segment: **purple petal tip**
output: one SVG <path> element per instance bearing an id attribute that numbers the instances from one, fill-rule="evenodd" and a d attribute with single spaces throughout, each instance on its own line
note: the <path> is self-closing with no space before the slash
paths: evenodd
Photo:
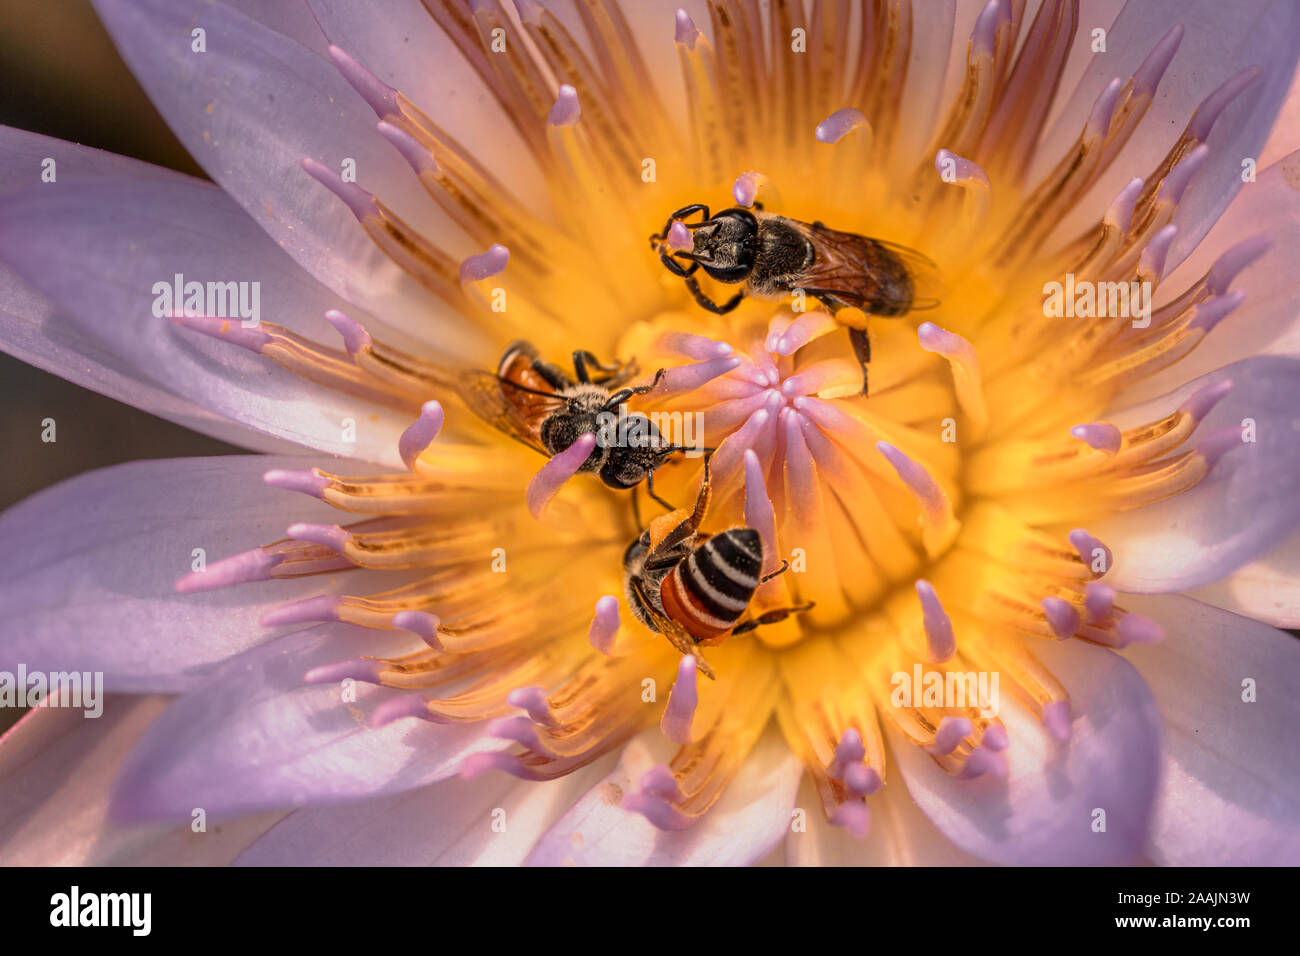
<path id="1" fill-rule="evenodd" d="M 617 598 L 611 595 L 604 595 L 597 600 L 593 617 L 589 630 L 589 641 L 594 648 L 604 654 L 609 654 L 620 626 L 619 604 Z"/>
<path id="2" fill-rule="evenodd" d="M 419 694 L 409 694 L 385 701 L 378 705 L 371 714 L 369 725 L 372 729 L 377 729 L 397 720 L 409 717 L 417 717 L 424 718 L 428 716 L 427 700 Z"/>
<path id="3" fill-rule="evenodd" d="M 346 80 L 362 97 L 379 116 L 397 113 L 397 91 L 381 81 L 349 54 L 337 46 L 330 44 L 329 53 L 336 67 Z"/>
<path id="4" fill-rule="evenodd" d="M 567 448 L 550 459 L 533 477 L 528 484 L 525 496 L 527 505 L 534 518 L 540 518 L 546 507 L 570 478 L 577 474 L 590 456 L 596 445 L 596 435 L 587 431 Z"/>
<path id="5" fill-rule="evenodd" d="M 1156 643 L 1164 639 L 1164 630 L 1158 622 L 1143 615 L 1130 613 L 1125 615 L 1118 623 L 1116 631 L 1124 646 L 1131 643 L 1147 644 Z"/>
<path id="6" fill-rule="evenodd" d="M 394 615 L 391 623 L 395 627 L 412 632 L 421 638 L 426 644 L 439 650 L 443 649 L 438 639 L 438 629 L 440 625 L 440 618 L 433 614 L 421 611 L 403 611 Z"/>
<path id="7" fill-rule="evenodd" d="M 377 125 L 378 132 L 393 145 L 417 174 L 426 171 L 437 171 L 437 162 L 430 151 L 406 130 L 382 120 Z"/>
<path id="8" fill-rule="evenodd" d="M 336 683 L 346 679 L 359 680 L 370 683 L 379 683 L 380 662 L 369 658 L 353 658 L 313 668 L 304 675 L 304 682 L 310 684 Z"/>
<path id="9" fill-rule="evenodd" d="M 1219 296 L 1227 291 L 1231 283 L 1239 273 L 1269 251 L 1274 243 L 1269 235 L 1257 235 L 1236 244 L 1220 255 L 1211 268 L 1206 281 L 1206 287 L 1212 295 Z"/>
<path id="10" fill-rule="evenodd" d="M 686 10 L 679 8 L 675 12 L 675 43 L 684 45 L 690 50 L 694 50 L 696 41 L 701 35 L 692 19 Z"/>
<path id="11" fill-rule="evenodd" d="M 1047 597 L 1042 600 L 1041 604 L 1048 624 L 1054 635 L 1059 639 L 1063 640 L 1072 636 L 1078 629 L 1080 622 L 1080 616 L 1072 604 L 1060 598 L 1054 597 Z"/>
<path id="12" fill-rule="evenodd" d="M 559 87 L 557 98 L 548 115 L 547 122 L 549 126 L 556 127 L 572 126 L 577 123 L 581 115 L 581 109 L 576 90 L 572 85 L 564 84 Z"/>
<path id="13" fill-rule="evenodd" d="M 307 156 L 301 163 L 303 169 L 316 180 L 329 189 L 348 206 L 355 217 L 360 220 L 377 214 L 378 210 L 374 196 L 356 184 L 344 181 L 339 173 Z"/>
<path id="14" fill-rule="evenodd" d="M 173 321 L 183 327 L 203 334 L 227 343 L 258 353 L 269 343 L 273 341 L 272 336 L 254 327 L 245 327 L 241 320 L 217 316 L 195 315 L 179 312 L 172 315 Z"/>
<path id="15" fill-rule="evenodd" d="M 673 223 L 668 232 L 667 239 L 667 245 L 671 251 L 687 251 L 693 249 L 693 240 L 690 231 L 684 223 L 678 221 Z"/>
<path id="16" fill-rule="evenodd" d="M 365 330 L 361 324 L 336 308 L 332 308 L 325 315 L 325 319 L 343 339 L 343 346 L 348 355 L 356 355 L 359 351 L 370 348 L 370 333 Z"/>
<path id="17" fill-rule="evenodd" d="M 417 420 L 405 429 L 399 439 L 398 446 L 399 454 L 408 468 L 413 470 L 415 463 L 423 451 L 436 439 L 442 428 L 444 421 L 443 409 L 438 401 L 432 400 L 425 403 Z"/>
<path id="18" fill-rule="evenodd" d="M 868 122 L 864 114 L 856 108 L 848 107 L 835 111 L 818 125 L 815 130 L 815 137 L 818 142 L 825 144 L 832 144 L 837 142 L 855 129 L 866 126 Z"/>
<path id="19" fill-rule="evenodd" d="M 339 620 L 338 611 L 342 600 L 336 595 L 321 595 L 289 603 L 265 612 L 259 620 L 262 627 L 272 627 L 303 623 L 329 622 Z"/>
<path id="20" fill-rule="evenodd" d="M 325 492 L 332 482 L 315 470 L 293 470 L 271 469 L 264 473 L 263 480 L 267 485 L 278 488 L 303 493 L 322 500 Z"/>
<path id="21" fill-rule="evenodd" d="M 504 245 L 494 244 L 484 253 L 467 257 L 461 262 L 459 276 L 461 282 L 482 280 L 501 274 L 505 269 L 509 260 L 509 250 Z"/>
<path id="22" fill-rule="evenodd" d="M 1179 410 L 1189 415 L 1199 424 L 1209 413 L 1232 389 L 1234 383 L 1229 378 L 1205 386 L 1195 392 L 1180 406 Z"/>
<path id="23" fill-rule="evenodd" d="M 286 533 L 288 537 L 330 548 L 338 552 L 342 553 L 351 537 L 350 533 L 337 524 L 333 525 L 310 523 L 296 523 L 288 527 Z"/>
<path id="24" fill-rule="evenodd" d="M 1071 732 L 1071 725 L 1072 721 L 1070 704 L 1068 700 L 1050 701 L 1043 707 L 1042 722 L 1051 736 L 1058 741 L 1063 742 L 1069 739 Z"/>
<path id="25" fill-rule="evenodd" d="M 185 594 L 213 590 L 244 583 L 269 579 L 271 570 L 283 560 L 284 555 L 271 553 L 261 548 L 257 548 L 223 559 L 208 566 L 202 571 L 193 571 L 177 581 L 174 586 L 176 593 Z"/>
<path id="26" fill-rule="evenodd" d="M 1110 456 L 1114 456 L 1120 449 L 1122 442 L 1122 433 L 1118 427 L 1110 423 L 1098 422 L 1078 425 L 1071 428 L 1070 435 L 1095 449 L 1101 451 Z"/>

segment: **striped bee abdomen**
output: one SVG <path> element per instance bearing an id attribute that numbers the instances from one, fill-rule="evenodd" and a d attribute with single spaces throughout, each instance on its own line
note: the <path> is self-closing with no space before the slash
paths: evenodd
<path id="1" fill-rule="evenodd" d="M 661 597 L 665 612 L 699 641 L 718 637 L 730 631 L 744 614 L 759 583 L 762 561 L 761 542 L 757 531 L 751 528 L 730 529 L 708 539 L 675 567 L 672 573 L 663 583 Z"/>

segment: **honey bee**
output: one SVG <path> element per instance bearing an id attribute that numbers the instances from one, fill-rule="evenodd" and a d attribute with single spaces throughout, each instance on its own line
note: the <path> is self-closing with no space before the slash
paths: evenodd
<path id="1" fill-rule="evenodd" d="M 711 217 L 708 205 L 687 205 L 671 214 L 662 232 L 649 237 L 664 266 L 682 278 L 699 305 L 721 315 L 736 308 L 746 295 L 776 299 L 799 289 L 820 300 L 833 315 L 848 306 L 870 314 L 889 317 L 938 306 L 940 285 L 936 265 L 922 254 L 902 246 L 853 233 L 834 230 L 819 222 L 808 223 L 765 212 L 757 202 L 752 209 L 734 206 Z M 693 273 L 700 267 L 712 278 L 725 284 L 742 284 L 741 290 L 720 305 L 703 293 Z M 850 326 L 850 338 L 864 373 L 863 393 L 867 391 L 867 365 L 870 359 L 870 343 L 865 327 Z M 692 233 L 692 250 L 671 250 L 668 245 L 669 230 L 679 221 Z M 702 219 L 688 224 L 684 219 L 699 212 Z M 675 259 L 689 261 L 686 267 Z"/>
<path id="2" fill-rule="evenodd" d="M 700 647 L 719 644 L 729 637 L 813 608 L 813 603 L 778 609 L 743 620 L 757 587 L 788 569 L 788 562 L 766 576 L 761 576 L 762 544 L 757 529 L 737 526 L 713 535 L 700 532 L 710 498 L 709 456 L 705 456 L 702 486 L 692 510 L 679 509 L 658 517 L 629 546 L 624 554 L 625 588 L 629 605 L 638 619 L 653 631 L 663 634 L 681 653 L 695 655 L 700 671 L 714 680 L 716 676 L 701 654 Z"/>
<path id="3" fill-rule="evenodd" d="M 561 368 L 540 358 L 538 350 L 528 341 L 518 340 L 506 347 L 495 373 L 473 370 L 462 375 L 459 392 L 472 411 L 501 431 L 549 457 L 564 451 L 587 432 L 596 435 L 595 449 L 578 471 L 597 474 L 609 488 L 630 489 L 645 481 L 648 494 L 669 511 L 673 506 L 653 492 L 653 473 L 671 454 L 685 449 L 666 440 L 648 416 L 640 413 L 621 413 L 618 408 L 630 398 L 653 390 L 665 372 L 661 368 L 649 385 L 627 386 L 639 371 L 634 361 L 604 365 L 588 350 L 573 352 L 574 379 L 570 379 Z"/>

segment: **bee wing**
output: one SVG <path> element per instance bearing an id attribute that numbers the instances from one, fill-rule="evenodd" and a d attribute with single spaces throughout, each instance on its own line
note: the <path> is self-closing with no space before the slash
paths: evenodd
<path id="1" fill-rule="evenodd" d="M 819 224 L 808 224 L 791 221 L 813 244 L 815 252 L 814 263 L 801 276 L 798 286 L 811 294 L 833 298 L 847 305 L 880 315 L 900 315 L 913 310 L 936 307 L 941 300 L 942 286 L 937 267 L 929 258 L 910 248 L 860 235 L 831 229 Z"/>
<path id="2" fill-rule="evenodd" d="M 545 455 L 550 454 L 542 444 L 537 434 L 542 416 L 525 414 L 518 405 L 505 397 L 501 380 L 495 374 L 480 370 L 463 372 L 458 383 L 458 393 L 467 406 L 478 416 L 501 431 Z M 557 398 L 554 403 L 557 407 L 563 401 Z"/>
<path id="3" fill-rule="evenodd" d="M 703 656 L 694 638 L 683 627 L 654 608 L 638 581 L 632 579 L 631 586 L 636 593 L 642 610 L 653 622 L 655 630 L 662 634 L 681 654 L 695 656 L 699 671 L 709 678 L 716 681 L 716 674 Z"/>
<path id="4" fill-rule="evenodd" d="M 928 257 L 918 251 L 906 246 L 881 240 L 871 240 L 891 253 L 893 257 L 903 264 L 912 280 L 913 286 L 913 298 L 908 311 L 914 311 L 934 308 L 941 304 L 944 294 L 944 286 L 938 266 Z"/>

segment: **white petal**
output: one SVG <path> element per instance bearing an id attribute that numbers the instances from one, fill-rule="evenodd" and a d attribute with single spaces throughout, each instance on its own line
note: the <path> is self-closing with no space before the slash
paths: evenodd
<path id="1" fill-rule="evenodd" d="M 1134 862 L 1148 838 L 1158 780 L 1160 718 L 1149 690 L 1134 667 L 1109 650 L 1075 642 L 1036 642 L 1031 649 L 1063 683 L 1071 696 L 1073 723 L 1070 741 L 1060 745 L 1003 687 L 999 714 L 1010 733 L 1007 780 L 985 776 L 968 781 L 952 777 L 939 768 L 928 754 L 906 741 L 898 731 L 887 725 L 895 765 L 920 809 L 960 848 L 987 861 L 1016 865 L 1114 865 Z M 1098 810 L 1105 810 L 1105 830 L 1094 830 Z"/>
<path id="2" fill-rule="evenodd" d="M 1262 557 L 1241 567 L 1227 578 L 1187 593 L 1189 597 L 1265 623 L 1284 628 L 1300 628 L 1300 533 L 1295 533 Z"/>
<path id="3" fill-rule="evenodd" d="M 1125 652 L 1152 688 L 1166 726 L 1162 782 L 1152 836 L 1151 859 L 1161 865 L 1244 866 L 1300 864 L 1300 746 L 1295 729 L 1300 725 L 1300 641 L 1284 632 L 1177 595 L 1143 596 L 1123 595 L 1124 606 L 1159 620 L 1168 634 L 1163 643 L 1132 646 Z M 1244 701 L 1246 680 L 1252 681 L 1256 700 Z"/>
<path id="4" fill-rule="evenodd" d="M 488 773 L 469 782 L 456 778 L 427 787 L 343 807 L 308 808 L 294 811 L 251 846 L 236 862 L 240 865 L 462 866 L 471 865 L 514 866 L 521 864 L 545 831 L 587 790 L 610 771 L 618 756 L 609 755 L 554 782 L 521 781 L 502 773 Z"/>
<path id="5" fill-rule="evenodd" d="M 530 865 L 678 866 L 689 865 L 721 866 L 750 864 L 764 857 L 789 829 L 802 767 L 779 734 L 769 727 L 715 806 L 687 831 L 661 831 L 643 817 L 619 806 L 623 795 L 636 789 L 644 771 L 673 752 L 655 729 L 637 738 L 626 748 L 619 767 L 582 797 L 545 835 L 528 859 Z"/>
<path id="6" fill-rule="evenodd" d="M 785 838 L 785 860 L 790 866 L 985 866 L 982 860 L 965 852 L 949 839 L 918 809 L 897 773 L 879 793 L 868 800 L 870 827 L 864 838 L 857 838 L 826 820 L 810 780 L 806 778 L 800 789 L 799 806 L 807 810 L 807 832 L 792 832 Z"/>

